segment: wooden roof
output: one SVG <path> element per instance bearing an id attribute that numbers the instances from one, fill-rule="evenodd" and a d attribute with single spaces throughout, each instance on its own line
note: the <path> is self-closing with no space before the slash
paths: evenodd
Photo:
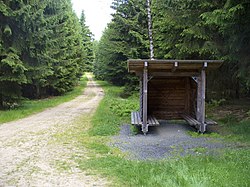
<path id="1" fill-rule="evenodd" d="M 202 69 L 211 70 L 219 68 L 222 65 L 223 61 L 221 60 L 160 60 L 156 59 L 152 60 L 148 59 L 129 59 L 128 62 L 128 68 L 129 72 L 134 72 L 137 74 L 141 74 L 143 71 L 145 62 L 147 62 L 147 68 L 149 72 L 149 73 L 160 76 L 193 76 L 199 73 Z"/>

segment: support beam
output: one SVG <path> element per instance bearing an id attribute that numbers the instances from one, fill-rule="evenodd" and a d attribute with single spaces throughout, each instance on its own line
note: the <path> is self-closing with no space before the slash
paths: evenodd
<path id="1" fill-rule="evenodd" d="M 144 62 L 143 80 L 143 118 L 142 122 L 143 120 L 142 127 L 142 131 L 145 135 L 148 131 L 147 114 L 147 106 L 148 90 L 148 62 Z"/>
<path id="2" fill-rule="evenodd" d="M 140 76 L 140 97 L 139 95 L 140 99 L 139 97 L 140 104 L 140 108 L 139 112 L 141 121 L 142 121 L 143 115 L 143 78 L 144 77 Z"/>
<path id="3" fill-rule="evenodd" d="M 200 132 L 203 133 L 206 131 L 205 116 L 205 97 L 206 79 L 206 74 L 205 69 L 202 69 L 201 74 L 197 79 L 197 105 L 196 118 L 201 124 L 200 128 L 199 129 Z"/>
<path id="4" fill-rule="evenodd" d="M 152 72 L 148 73 L 152 76 L 157 77 L 195 77 L 200 75 L 200 73 L 198 72 L 161 72 L 155 71 L 157 72 Z"/>

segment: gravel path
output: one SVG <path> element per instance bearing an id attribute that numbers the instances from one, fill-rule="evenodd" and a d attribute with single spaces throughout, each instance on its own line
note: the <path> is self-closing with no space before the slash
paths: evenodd
<path id="1" fill-rule="evenodd" d="M 149 132 L 146 136 L 142 134 L 133 135 L 130 131 L 130 125 L 126 125 L 122 126 L 119 136 L 114 136 L 110 145 L 119 148 L 122 152 L 126 153 L 129 159 L 142 160 L 151 160 L 168 158 L 168 157 L 181 155 L 182 156 L 189 154 L 212 154 L 216 152 L 220 148 L 226 147 L 225 146 L 220 139 L 213 138 L 201 137 L 195 138 L 190 136 L 187 132 L 189 131 L 193 131 L 195 130 L 186 124 L 172 124 L 165 121 L 162 121 L 160 126 L 156 127 L 150 127 Z"/>
<path id="2" fill-rule="evenodd" d="M 85 114 L 89 118 L 94 112 L 103 96 L 103 91 L 92 79 L 88 74 L 89 82 L 83 94 L 73 100 L 24 119 L 0 125 L 0 186 L 83 186 L 105 186 L 107 181 L 97 176 L 90 176 L 78 169 L 77 165 L 71 158 L 73 152 L 84 158 L 86 154 L 86 150 L 75 147 L 71 144 L 65 144 L 58 142 L 55 143 L 55 134 L 62 133 L 75 126 L 74 121 Z M 68 170 L 58 169 L 58 163 L 62 163 L 62 162 L 70 164 L 70 169 Z M 84 126 L 87 126 L 88 122 L 87 120 L 82 126 L 84 131 Z"/>

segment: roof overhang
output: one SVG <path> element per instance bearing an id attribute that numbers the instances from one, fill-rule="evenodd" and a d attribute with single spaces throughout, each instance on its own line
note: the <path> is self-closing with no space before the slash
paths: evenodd
<path id="1" fill-rule="evenodd" d="M 156 76 L 194 76 L 198 75 L 201 71 L 203 69 L 210 71 L 218 68 L 222 65 L 223 61 L 221 60 L 161 60 L 153 59 L 155 60 L 145 59 L 129 59 L 128 62 L 128 68 L 129 72 L 133 72 L 137 74 L 137 75 L 141 75 L 143 71 L 146 62 L 149 74 Z"/>

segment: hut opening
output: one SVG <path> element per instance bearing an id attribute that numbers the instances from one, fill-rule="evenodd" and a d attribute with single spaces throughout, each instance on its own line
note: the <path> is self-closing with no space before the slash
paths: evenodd
<path id="1" fill-rule="evenodd" d="M 157 120 L 162 120 L 183 119 L 196 128 L 199 132 L 204 133 L 206 130 L 206 126 L 210 124 L 215 124 L 216 122 L 205 118 L 205 100 L 206 78 L 206 72 L 220 67 L 223 61 L 217 60 L 171 60 L 139 59 L 135 60 L 131 58 L 128 62 L 128 66 L 129 72 L 135 73 L 140 79 L 140 110 L 131 113 L 131 123 L 142 127 L 143 134 L 147 134 L 149 126 L 156 126 L 160 124 Z"/>

